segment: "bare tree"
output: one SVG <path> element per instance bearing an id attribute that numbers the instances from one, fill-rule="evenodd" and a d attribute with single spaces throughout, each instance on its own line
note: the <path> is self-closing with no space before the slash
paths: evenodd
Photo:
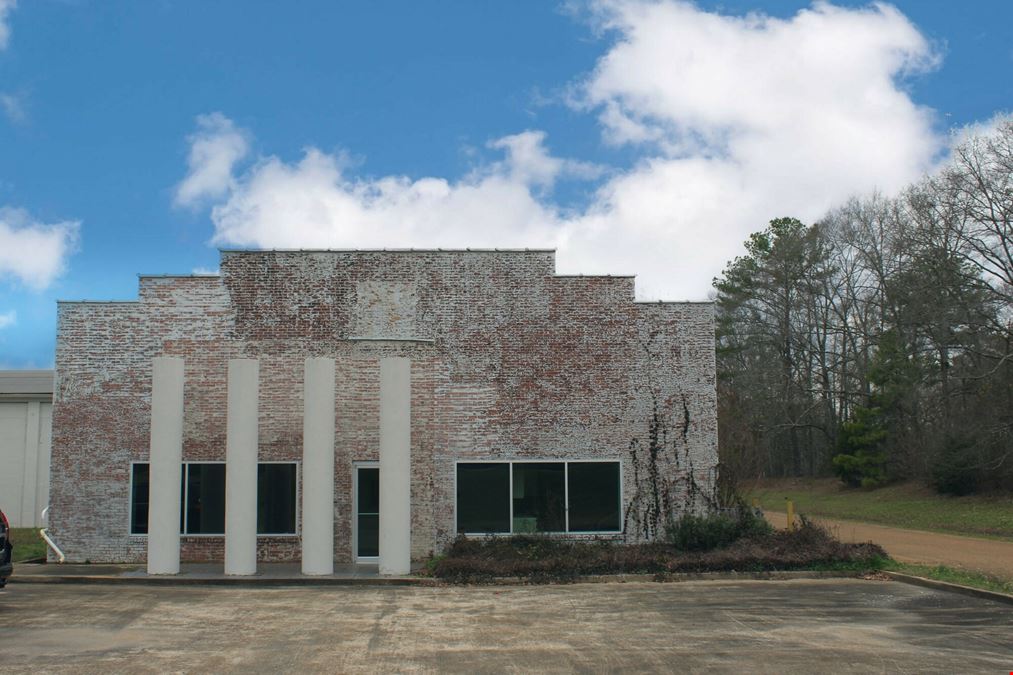
<path id="1" fill-rule="evenodd" d="M 1013 149 L 1013 119 L 1004 119 L 988 135 L 971 137 L 956 147 L 948 165 L 893 199 L 878 194 L 848 202 L 811 227 L 792 219 L 778 219 L 746 241 L 747 254 L 731 262 L 717 280 L 720 432 L 723 461 L 735 464 L 739 473 L 808 474 L 828 471 L 833 455 L 843 453 L 842 432 L 852 446 L 862 424 L 876 424 L 877 452 L 889 458 L 887 477 L 928 479 L 955 491 L 971 485 L 1013 486 Z"/>

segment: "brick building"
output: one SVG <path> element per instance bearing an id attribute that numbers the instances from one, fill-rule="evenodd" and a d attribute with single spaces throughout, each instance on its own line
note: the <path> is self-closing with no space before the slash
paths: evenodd
<path id="1" fill-rule="evenodd" d="M 717 440 L 713 308 L 709 303 L 635 302 L 632 276 L 557 276 L 552 250 L 221 251 L 221 275 L 140 275 L 137 301 L 59 303 L 50 503 L 51 533 L 70 561 L 146 561 L 151 572 L 173 573 L 181 561 L 224 561 L 227 573 L 252 573 L 258 561 L 302 561 L 305 573 L 328 573 L 333 562 L 379 561 L 381 572 L 401 572 L 462 534 L 546 532 L 637 541 L 654 537 L 670 515 L 708 508 L 715 485 Z"/>

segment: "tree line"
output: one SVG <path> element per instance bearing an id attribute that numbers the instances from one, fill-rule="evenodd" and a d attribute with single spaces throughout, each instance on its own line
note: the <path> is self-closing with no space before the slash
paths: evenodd
<path id="1" fill-rule="evenodd" d="M 792 218 L 777 219 L 745 242 L 746 253 L 730 262 L 714 283 L 716 289 L 719 424 L 722 469 L 732 477 L 837 475 L 848 484 L 869 487 L 900 479 L 923 479 L 941 491 L 960 494 L 989 489 L 1013 489 L 1013 117 L 1007 117 L 987 133 L 971 136 L 957 146 L 945 166 L 892 198 L 881 195 L 855 198 L 810 226 Z"/>

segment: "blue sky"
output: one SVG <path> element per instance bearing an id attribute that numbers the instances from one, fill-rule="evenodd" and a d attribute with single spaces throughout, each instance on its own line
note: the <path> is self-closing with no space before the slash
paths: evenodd
<path id="1" fill-rule="evenodd" d="M 637 273 L 640 297 L 703 299 L 710 281 L 749 233 L 781 214 L 813 219 L 848 196 L 879 189 L 889 192 L 931 170 L 945 155 L 950 131 L 1013 109 L 1013 2 L 920 0 L 877 6 L 853 2 L 818 5 L 784 0 L 643 4 L 633 0 L 555 4 L 548 2 L 177 2 L 0 0 L 0 275 L 0 367 L 49 367 L 53 359 L 56 299 L 129 299 L 136 296 L 136 274 L 216 269 L 217 247 L 558 246 L 560 271 Z"/>

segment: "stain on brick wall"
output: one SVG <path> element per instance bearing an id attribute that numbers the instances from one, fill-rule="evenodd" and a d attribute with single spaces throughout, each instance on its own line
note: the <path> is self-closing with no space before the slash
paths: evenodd
<path id="1" fill-rule="evenodd" d="M 129 535 L 129 465 L 148 458 L 152 358 L 162 355 L 185 357 L 184 461 L 224 460 L 225 451 L 226 369 L 229 358 L 259 358 L 261 363 L 259 453 L 261 461 L 300 461 L 304 358 L 329 355 L 336 360 L 335 560 L 352 560 L 352 473 L 355 462 L 378 460 L 379 358 L 402 355 L 412 359 L 412 554 L 419 560 L 454 538 L 454 462 L 471 459 L 616 459 L 622 462 L 625 540 L 653 539 L 671 515 L 707 508 L 715 486 L 717 440 L 713 308 L 709 303 L 635 303 L 633 277 L 556 276 L 553 251 L 222 251 L 221 276 L 144 276 L 135 303 L 65 302 L 59 305 L 51 485 L 51 530 L 70 561 L 144 561 L 146 538 Z M 260 560 L 298 561 L 299 537 L 264 537 L 257 543 Z M 183 560 L 221 560 L 222 537 L 186 537 L 182 547 Z"/>

